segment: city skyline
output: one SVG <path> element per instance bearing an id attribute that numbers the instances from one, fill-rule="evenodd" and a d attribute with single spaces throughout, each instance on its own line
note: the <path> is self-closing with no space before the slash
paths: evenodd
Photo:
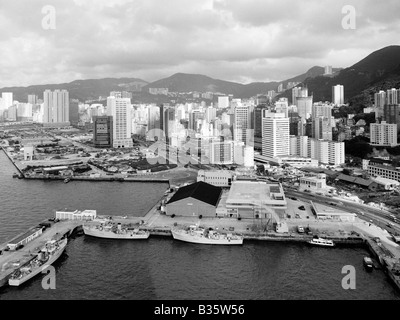
<path id="1" fill-rule="evenodd" d="M 370 1 L 330 1 L 322 3 L 311 1 L 306 4 L 287 1 L 276 3 L 269 1 L 189 1 L 175 0 L 169 4 L 153 1 L 74 1 L 53 1 L 51 5 L 43 1 L 32 1 L 28 3 L 5 2 L 0 10 L 3 28 L 9 32 L 1 38 L 3 50 L 0 65 L 3 75 L 0 87 L 69 82 L 78 79 L 96 79 L 108 77 L 136 77 L 150 82 L 178 72 L 204 74 L 214 78 L 243 83 L 262 81 L 281 81 L 302 73 L 315 65 L 339 67 L 349 67 L 370 53 L 386 46 L 393 45 L 400 28 L 399 18 L 396 14 L 400 6 L 396 1 L 387 2 L 383 5 Z M 344 29 L 342 23 L 346 16 L 347 4 L 355 9 L 355 29 Z M 54 28 L 47 29 L 42 26 L 51 25 L 50 8 L 54 9 Z"/>

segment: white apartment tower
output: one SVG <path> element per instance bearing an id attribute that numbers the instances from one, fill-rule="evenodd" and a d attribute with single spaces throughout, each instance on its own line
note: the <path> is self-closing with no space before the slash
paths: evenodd
<path id="1" fill-rule="evenodd" d="M 344 103 L 344 86 L 342 85 L 337 85 L 332 87 L 332 103 L 336 105 L 343 105 Z"/>
<path id="2" fill-rule="evenodd" d="M 296 100 L 297 108 L 299 117 L 300 117 L 304 120 L 308 119 L 311 117 L 312 113 L 313 97 L 311 96 L 309 97 L 298 97 Z"/>
<path id="3" fill-rule="evenodd" d="M 382 118 L 384 113 L 384 107 L 386 103 L 386 92 L 381 90 L 377 93 L 374 94 L 374 96 L 376 112 L 375 118 L 378 119 L 378 118 Z"/>
<path id="4" fill-rule="evenodd" d="M 129 148 L 133 147 L 133 141 L 131 137 L 131 128 L 132 124 L 131 117 L 131 104 L 129 98 L 116 98 L 111 96 L 107 98 L 107 115 L 112 116 L 113 118 L 113 148 Z"/>
<path id="5" fill-rule="evenodd" d="M 69 123 L 69 92 L 66 90 L 55 90 L 53 91 L 49 90 L 45 90 L 43 95 L 44 105 L 44 110 L 43 123 Z"/>
<path id="6" fill-rule="evenodd" d="M 229 97 L 227 96 L 220 96 L 222 97 L 218 97 L 218 108 L 221 109 L 228 108 L 229 106 Z"/>
<path id="7" fill-rule="evenodd" d="M 385 122 L 387 121 L 383 121 L 379 124 L 380 123 L 371 123 L 370 126 L 370 137 L 371 145 L 382 146 L 396 146 L 397 144 L 397 124 L 389 124 Z"/>
<path id="8" fill-rule="evenodd" d="M 235 107 L 234 112 L 234 120 L 233 129 L 234 141 L 239 142 L 244 142 L 246 145 L 250 143 L 252 137 L 251 130 L 251 107 L 239 104 Z"/>
<path id="9" fill-rule="evenodd" d="M 7 109 L 13 105 L 13 93 L 11 92 L 2 92 L 2 96 L 0 109 L 4 109 L 3 110 Z"/>
<path id="10" fill-rule="evenodd" d="M 293 105 L 297 105 L 297 98 L 304 98 L 308 97 L 308 88 L 304 87 L 305 88 L 299 87 L 294 87 L 292 90 L 292 103 Z"/>
<path id="11" fill-rule="evenodd" d="M 298 156 L 308 158 L 316 159 L 321 163 L 333 165 L 340 165 L 345 163 L 345 144 L 342 142 L 324 140 L 308 138 L 307 136 L 290 136 L 290 143 L 291 145 L 290 154 L 294 156 Z"/>
<path id="12" fill-rule="evenodd" d="M 265 110 L 263 114 L 262 125 L 262 155 L 270 158 L 274 158 L 277 156 L 285 156 L 290 154 L 289 118 L 285 117 L 285 114 L 281 113 L 272 113 Z"/>

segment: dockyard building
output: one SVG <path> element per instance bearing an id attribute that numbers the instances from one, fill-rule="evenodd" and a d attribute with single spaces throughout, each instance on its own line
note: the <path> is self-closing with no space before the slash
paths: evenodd
<path id="1" fill-rule="evenodd" d="M 190 185 L 180 188 L 166 204 L 166 214 L 169 215 L 183 216 L 206 217 L 215 217 L 216 213 L 216 208 L 219 202 L 222 191 L 222 188 L 201 181 Z"/>

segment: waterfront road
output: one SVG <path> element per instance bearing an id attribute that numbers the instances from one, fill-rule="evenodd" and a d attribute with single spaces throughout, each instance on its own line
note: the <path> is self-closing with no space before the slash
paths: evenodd
<path id="1" fill-rule="evenodd" d="M 285 187 L 285 195 L 288 197 L 293 197 L 314 202 L 323 204 L 328 206 L 340 208 L 341 210 L 357 214 L 358 218 L 359 218 L 372 223 L 395 234 L 400 234 L 400 226 L 398 223 L 394 223 L 390 217 L 391 213 L 386 211 L 375 208 L 365 205 L 346 200 L 338 197 L 330 198 L 322 195 L 322 196 L 305 192 L 298 191 Z M 390 225 L 391 222 L 394 225 Z"/>

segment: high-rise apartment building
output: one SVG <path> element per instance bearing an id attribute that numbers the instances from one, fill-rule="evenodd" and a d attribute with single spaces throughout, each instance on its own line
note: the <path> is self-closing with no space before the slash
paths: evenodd
<path id="1" fill-rule="evenodd" d="M 201 128 L 200 125 L 200 120 L 203 120 L 205 115 L 203 112 L 197 110 L 193 110 L 195 111 L 189 112 L 189 118 L 188 129 L 197 132 L 199 132 Z"/>
<path id="2" fill-rule="evenodd" d="M 387 90 L 386 95 L 386 104 L 390 105 L 399 104 L 400 102 L 398 98 L 398 92 L 400 89 L 398 90 L 394 88 Z"/>
<path id="3" fill-rule="evenodd" d="M 163 116 L 163 124 L 164 128 L 163 129 L 165 136 L 166 141 L 169 145 L 172 134 L 175 132 L 175 122 L 176 124 L 175 118 L 176 120 L 175 113 L 175 108 L 174 108 L 168 107 L 170 108 L 164 108 Z"/>
<path id="4" fill-rule="evenodd" d="M 313 117 L 312 120 L 312 138 L 319 139 L 328 140 L 332 140 L 332 130 L 331 117 L 326 117 L 321 116 L 317 117 Z"/>
<path id="5" fill-rule="evenodd" d="M 304 120 L 306 120 L 310 118 L 312 114 L 313 98 L 313 96 L 309 96 L 311 97 L 297 97 L 296 99 L 296 103 L 299 117 L 303 119 Z"/>
<path id="6" fill-rule="evenodd" d="M 308 97 L 308 88 L 306 87 L 294 87 L 292 90 L 292 103 L 293 105 L 297 105 L 297 98 L 304 98 Z"/>
<path id="7" fill-rule="evenodd" d="M 222 96 L 218 97 L 218 108 L 220 109 L 224 109 L 229 107 L 229 97 L 227 96 Z"/>
<path id="8" fill-rule="evenodd" d="M 43 123 L 69 123 L 69 94 L 67 90 L 56 90 L 52 91 L 50 90 L 45 90 L 43 95 L 44 105 L 44 112 Z"/>
<path id="9" fill-rule="evenodd" d="M 0 107 L 4 110 L 7 109 L 13 105 L 13 93 L 11 92 L 2 92 L 2 102 Z"/>
<path id="10" fill-rule="evenodd" d="M 392 146 L 392 147 L 397 145 L 397 124 L 389 124 L 384 121 L 380 122 L 382 123 L 371 123 L 370 126 L 370 139 L 371 145 L 382 146 Z"/>
<path id="11" fill-rule="evenodd" d="M 289 118 L 285 117 L 285 114 L 281 113 L 273 113 L 266 111 L 264 111 L 262 122 L 263 127 L 262 130 L 262 155 L 270 158 L 274 158 L 277 156 L 284 156 L 290 154 L 289 124 Z"/>
<path id="12" fill-rule="evenodd" d="M 221 138 L 210 142 L 209 146 L 210 150 L 209 151 L 209 159 L 211 164 L 233 164 L 234 158 L 234 142 L 232 141 L 225 141 Z"/>
<path id="13" fill-rule="evenodd" d="M 298 156 L 318 160 L 320 163 L 332 165 L 340 165 L 345 163 L 345 145 L 343 142 L 331 141 L 309 138 L 306 136 L 290 136 L 290 154 L 294 156 Z"/>
<path id="14" fill-rule="evenodd" d="M 324 71 L 324 75 L 332 75 L 333 71 L 333 70 L 332 66 L 325 66 Z"/>
<path id="15" fill-rule="evenodd" d="M 112 96 L 107 98 L 107 115 L 113 117 L 113 148 L 129 148 L 133 147 L 133 141 L 131 137 L 131 128 L 132 124 L 131 117 L 131 104 L 129 98 L 116 98 Z"/>
<path id="16" fill-rule="evenodd" d="M 400 104 L 385 104 L 383 109 L 383 113 L 382 122 L 384 121 L 388 124 L 395 124 L 397 125 L 397 129 L 399 132 L 400 128 Z"/>
<path id="17" fill-rule="evenodd" d="M 29 94 L 28 97 L 28 103 L 32 104 L 33 105 L 37 104 L 38 102 L 38 96 L 34 94 Z"/>
<path id="18" fill-rule="evenodd" d="M 384 111 L 384 107 L 386 103 L 386 92 L 381 90 L 377 93 L 374 94 L 375 105 L 376 111 L 375 117 L 377 120 L 382 119 Z"/>
<path id="19" fill-rule="evenodd" d="M 253 108 L 250 106 L 239 104 L 234 108 L 234 114 L 233 133 L 234 141 L 239 142 L 244 142 L 246 145 L 251 143 L 253 136 L 251 126 L 251 117 Z"/>
<path id="20" fill-rule="evenodd" d="M 211 107 L 208 107 L 205 111 L 205 118 L 208 123 L 210 123 L 214 120 L 216 119 L 217 109 L 213 107 L 209 106 Z"/>
<path id="21" fill-rule="evenodd" d="M 285 115 L 285 117 L 289 117 L 289 110 L 288 99 L 286 98 L 280 98 L 279 100 L 275 102 L 275 109 L 276 113 L 284 113 Z"/>
<path id="22" fill-rule="evenodd" d="M 69 110 L 69 120 L 72 126 L 73 125 L 78 125 L 80 119 L 79 116 L 79 102 L 77 101 L 70 101 Z"/>
<path id="23" fill-rule="evenodd" d="M 93 139 L 95 147 L 104 148 L 108 148 L 113 147 L 113 117 L 111 116 L 96 116 L 94 117 L 93 118 L 94 124 L 94 128 Z"/>
<path id="24" fill-rule="evenodd" d="M 332 87 L 332 103 L 339 106 L 344 104 L 344 86 L 342 85 L 337 85 Z"/>

